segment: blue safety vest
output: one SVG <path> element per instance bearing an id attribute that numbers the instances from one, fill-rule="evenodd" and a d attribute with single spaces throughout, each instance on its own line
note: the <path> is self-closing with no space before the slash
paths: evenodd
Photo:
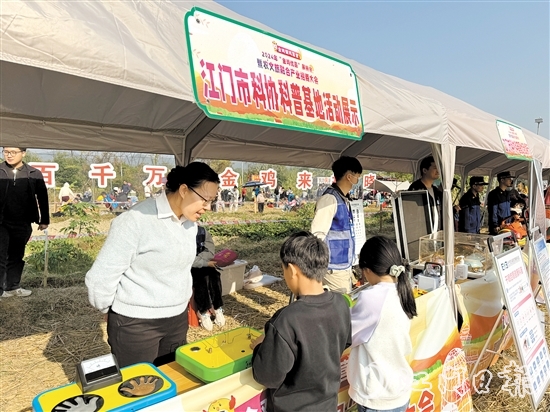
<path id="1" fill-rule="evenodd" d="M 329 250 L 329 264 L 328 269 L 333 270 L 343 270 L 351 267 L 354 259 L 354 254 L 355 246 L 354 242 L 353 219 L 349 206 L 340 193 L 332 187 L 328 187 L 323 194 L 332 194 L 337 199 L 337 209 L 326 237 L 325 240 Z"/>

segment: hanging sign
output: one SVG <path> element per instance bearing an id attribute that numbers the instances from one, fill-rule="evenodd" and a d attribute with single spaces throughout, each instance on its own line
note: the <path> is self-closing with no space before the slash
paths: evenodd
<path id="1" fill-rule="evenodd" d="M 528 160 L 532 160 L 533 157 L 531 153 L 522 130 L 522 129 L 512 124 L 497 120 L 496 123 L 498 132 L 502 142 L 506 156 L 511 159 Z"/>
<path id="2" fill-rule="evenodd" d="M 59 171 L 59 167 L 58 163 L 36 162 L 29 162 L 28 164 L 33 167 L 41 171 L 47 188 L 55 188 L 55 171 Z"/>
<path id="3" fill-rule="evenodd" d="M 297 173 L 296 184 L 296 188 L 303 190 L 307 190 L 312 188 L 313 186 L 313 174 L 307 170 L 303 170 L 303 171 Z"/>
<path id="4" fill-rule="evenodd" d="M 261 170 L 260 173 L 260 181 L 265 185 L 272 189 L 275 189 L 277 185 L 277 171 L 271 168 L 267 170 Z"/>
<path id="5" fill-rule="evenodd" d="M 361 139 L 363 128 L 356 75 L 349 64 L 294 42 L 200 8 L 193 8 L 185 15 L 185 28 L 195 100 L 199 106 L 209 117 L 213 118 L 329 135 L 357 140 Z"/>
<path id="6" fill-rule="evenodd" d="M 238 185 L 238 182 L 240 174 L 234 171 L 232 167 L 226 167 L 224 171 L 220 174 L 218 175 L 220 180 L 220 187 L 223 188 L 231 189 Z"/>
<path id="7" fill-rule="evenodd" d="M 163 184 L 163 179 L 165 176 L 167 171 L 167 167 L 163 166 L 153 165 L 144 165 L 142 168 L 143 172 L 147 173 L 148 177 L 142 182 L 143 186 L 147 186 L 147 185 L 151 184 L 155 187 L 161 187 Z"/>
<path id="8" fill-rule="evenodd" d="M 317 185 L 329 185 L 331 184 L 333 180 L 332 177 L 328 176 L 329 177 L 317 177 Z"/>
<path id="9" fill-rule="evenodd" d="M 108 163 L 91 164 L 90 169 L 87 176 L 91 179 L 97 179 L 99 189 L 100 188 L 106 188 L 109 179 L 113 179 L 116 178 L 116 172 L 113 166 L 110 162 L 106 162 Z"/>
<path id="10" fill-rule="evenodd" d="M 370 174 L 363 175 L 363 189 L 365 189 L 369 187 L 373 184 L 376 179 L 376 174 L 372 173 L 368 173 Z"/>

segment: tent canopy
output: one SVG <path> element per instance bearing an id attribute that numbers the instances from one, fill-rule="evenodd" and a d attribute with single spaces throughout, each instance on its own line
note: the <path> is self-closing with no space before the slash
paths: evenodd
<path id="1" fill-rule="evenodd" d="M 187 10 L 197 6 L 288 38 L 261 24 L 241 16 L 212 1 L 174 2 L 112 2 L 105 0 L 90 2 L 40 2 L 20 0 L 4 3 L 1 11 L 2 41 L 0 60 L 2 100 L 0 104 L 1 144 L 56 149 L 117 151 L 174 154 L 180 164 L 196 158 L 206 158 L 275 163 L 308 167 L 327 168 L 342 154 L 357 156 L 366 169 L 416 172 L 419 160 L 432 152 L 432 143 L 456 145 L 456 172 L 483 174 L 505 169 L 515 171 L 525 168 L 525 162 L 510 161 L 504 156 L 495 123 L 496 117 L 434 89 L 405 81 L 379 72 L 325 50 L 320 51 L 351 63 L 359 82 L 365 136 L 359 142 L 315 134 L 209 119 L 194 102 L 183 22 Z M 545 168 L 550 167 L 550 153 L 547 140 L 524 130 L 533 152 Z"/>

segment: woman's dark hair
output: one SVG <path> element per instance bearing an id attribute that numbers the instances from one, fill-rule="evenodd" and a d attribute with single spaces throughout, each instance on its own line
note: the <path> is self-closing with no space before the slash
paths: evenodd
<path id="1" fill-rule="evenodd" d="M 308 231 L 300 231 L 289 236 L 282 245 L 280 251 L 280 258 L 285 268 L 291 263 L 298 267 L 305 276 L 320 283 L 326 273 L 329 261 L 329 252 L 325 243 Z"/>
<path id="2" fill-rule="evenodd" d="M 397 290 L 403 310 L 410 319 L 417 315 L 415 299 L 412 290 L 407 274 L 409 271 L 408 262 L 402 258 L 395 242 L 383 236 L 376 236 L 369 239 L 363 246 L 360 253 L 359 262 L 360 269 L 368 268 L 375 274 L 379 276 L 389 275 L 390 269 L 393 265 L 401 265 L 405 267 L 405 273 L 402 273 L 397 279 Z"/>
<path id="3" fill-rule="evenodd" d="M 210 166 L 202 162 L 193 162 L 185 166 L 177 166 L 169 172 L 165 186 L 168 192 L 174 192 L 178 191 L 180 186 L 184 184 L 193 189 L 197 188 L 206 182 L 220 183 L 218 175 Z"/>

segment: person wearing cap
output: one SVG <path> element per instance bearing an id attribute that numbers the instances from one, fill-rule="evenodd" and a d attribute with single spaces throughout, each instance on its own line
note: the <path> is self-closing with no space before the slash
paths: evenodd
<path id="1" fill-rule="evenodd" d="M 468 233 L 479 234 L 481 227 L 481 203 L 479 197 L 480 194 L 486 185 L 482 176 L 474 176 L 470 178 L 470 189 L 463 195 L 459 201 L 459 220 L 458 231 Z"/>
<path id="2" fill-rule="evenodd" d="M 505 221 L 508 222 L 511 215 L 511 198 L 509 188 L 511 188 L 513 183 L 513 178 L 509 171 L 505 171 L 497 174 L 497 179 L 499 183 L 499 186 L 490 192 L 487 197 L 487 206 L 489 217 L 489 232 L 492 236 L 497 235 L 502 226 Z"/>

